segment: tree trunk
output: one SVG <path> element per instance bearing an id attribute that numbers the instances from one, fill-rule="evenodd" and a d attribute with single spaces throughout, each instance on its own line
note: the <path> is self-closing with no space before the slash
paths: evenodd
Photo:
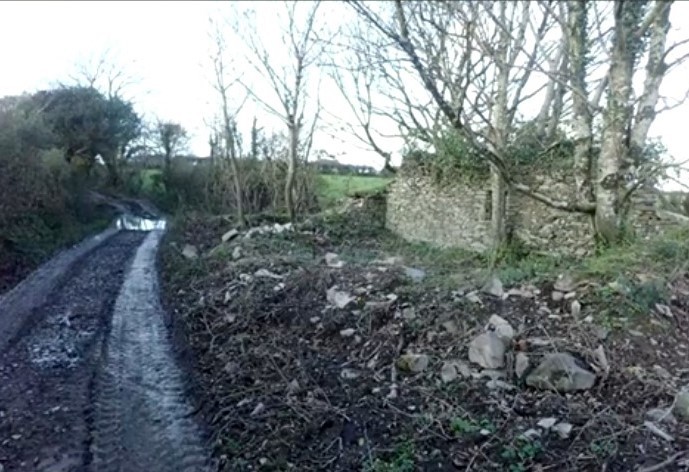
<path id="1" fill-rule="evenodd" d="M 592 159 L 592 117 L 588 102 L 588 95 L 586 83 L 587 30 L 587 8 L 585 0 L 573 0 L 568 3 L 569 12 L 567 24 L 568 34 L 568 49 L 573 111 L 573 125 L 575 193 L 578 202 L 592 201 L 593 197 L 591 183 Z"/>
<path id="2" fill-rule="evenodd" d="M 649 55 L 646 67 L 646 73 L 643 92 L 640 98 L 631 135 L 632 158 L 637 158 L 644 149 L 649 130 L 656 116 L 655 110 L 660 96 L 659 90 L 666 71 L 664 60 L 667 36 L 670 26 L 669 16 L 672 4 L 671 0 L 656 4 L 660 10 L 651 26 L 649 45 Z"/>
<path id="3" fill-rule="evenodd" d="M 619 203 L 622 179 L 620 170 L 622 165 L 628 158 L 628 137 L 627 132 L 630 127 L 631 112 L 630 105 L 634 64 L 640 39 L 634 38 L 643 3 L 618 0 L 615 4 L 615 29 L 611 59 L 610 79 L 607 108 L 604 118 L 604 126 L 601 151 L 598 161 L 596 181 L 596 204 L 595 223 L 597 236 L 601 242 L 608 244 L 617 242 L 621 235 L 621 223 Z"/>
<path id="4" fill-rule="evenodd" d="M 225 130 L 226 152 L 229 158 L 233 181 L 235 194 L 235 198 L 236 214 L 239 225 L 243 227 L 246 223 L 243 205 L 243 189 L 241 184 L 240 171 L 237 159 L 235 137 L 235 132 L 231 120 L 227 114 L 225 116 Z"/>
<path id="5" fill-rule="evenodd" d="M 508 133 L 508 97 L 509 65 L 507 61 L 508 48 L 510 40 L 509 31 L 502 31 L 497 49 L 497 69 L 496 86 L 491 123 L 491 141 L 489 145 L 494 153 L 499 156 L 504 157 L 504 152 L 506 145 L 506 137 Z M 491 226 L 493 249 L 497 250 L 506 243 L 507 235 L 505 222 L 506 218 L 506 200 L 507 186 L 498 168 L 491 164 L 490 169 L 491 179 L 491 193 L 492 203 Z M 501 21 L 505 24 L 507 4 L 503 1 L 500 5 L 500 11 Z"/>
<path id="6" fill-rule="evenodd" d="M 298 148 L 300 127 L 300 123 L 296 123 L 292 121 L 288 124 L 289 138 L 289 150 L 287 174 L 286 175 L 284 192 L 285 204 L 290 220 L 290 221 L 295 222 L 296 216 L 294 201 L 294 184 L 298 155 Z"/>
<path id="7" fill-rule="evenodd" d="M 117 187 L 121 183 L 120 180 L 119 171 L 117 163 L 117 156 L 115 152 L 107 156 L 101 155 L 107 171 L 108 184 L 113 187 Z"/>

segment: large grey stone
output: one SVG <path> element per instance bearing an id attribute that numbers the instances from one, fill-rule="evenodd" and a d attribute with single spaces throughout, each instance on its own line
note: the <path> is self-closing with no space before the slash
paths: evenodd
<path id="1" fill-rule="evenodd" d="M 596 378 L 595 374 L 581 367 L 577 361 L 572 355 L 565 353 L 547 354 L 537 368 L 526 377 L 526 384 L 535 388 L 547 390 L 555 390 L 563 393 L 589 389 L 594 385 Z"/>
<path id="2" fill-rule="evenodd" d="M 498 369 L 504 367 L 505 363 L 505 345 L 501 339 L 493 332 L 488 332 L 480 335 L 473 339 L 469 347 L 469 360 L 487 369 Z"/>

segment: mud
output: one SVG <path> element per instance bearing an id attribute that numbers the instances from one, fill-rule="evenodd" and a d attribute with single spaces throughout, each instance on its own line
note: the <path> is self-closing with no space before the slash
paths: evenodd
<path id="1" fill-rule="evenodd" d="M 13 296 L 12 303 L 2 300 L 0 319 L 10 312 L 22 314 L 21 323 L 15 322 L 15 333 L 0 349 L 0 465 L 7 471 L 194 471 L 209 470 L 203 429 L 198 423 L 186 391 L 185 378 L 177 363 L 164 322 L 159 300 L 155 256 L 162 231 L 120 231 L 84 254 L 49 285 L 47 294 L 36 291 Z M 160 227 L 158 222 L 138 226 L 144 230 Z M 27 312 L 17 309 L 17 305 L 32 308 Z M 129 219 L 130 229 L 138 225 Z M 26 301 L 25 297 L 35 297 L 35 301 Z"/>

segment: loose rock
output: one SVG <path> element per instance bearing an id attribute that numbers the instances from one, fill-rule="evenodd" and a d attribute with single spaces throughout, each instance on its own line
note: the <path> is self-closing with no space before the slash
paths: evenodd
<path id="1" fill-rule="evenodd" d="M 581 304 L 578 300 L 574 300 L 571 305 L 571 313 L 573 317 L 578 317 L 581 312 Z"/>
<path id="2" fill-rule="evenodd" d="M 466 294 L 465 297 L 469 302 L 477 304 L 482 306 L 483 302 L 475 291 L 473 291 Z"/>
<path id="3" fill-rule="evenodd" d="M 496 379 L 487 382 L 486 385 L 489 389 L 494 390 L 506 390 L 508 391 L 516 389 L 516 386 L 513 385 L 504 381 Z"/>
<path id="4" fill-rule="evenodd" d="M 236 229 L 231 229 L 222 235 L 221 240 L 223 242 L 227 242 L 233 239 L 239 235 L 239 231 Z"/>
<path id="5" fill-rule="evenodd" d="M 575 290 L 576 286 L 573 277 L 569 273 L 559 275 L 557 279 L 554 284 L 554 290 L 561 292 L 571 292 Z"/>
<path id="6" fill-rule="evenodd" d="M 276 274 L 266 269 L 258 269 L 254 274 L 255 277 L 266 278 L 279 279 L 283 279 L 283 276 L 281 275 Z"/>
<path id="7" fill-rule="evenodd" d="M 563 393 L 589 389 L 594 385 L 596 377 L 593 373 L 579 366 L 578 362 L 572 355 L 565 353 L 556 353 L 547 355 L 536 369 L 527 376 L 526 380 L 526 384 L 535 388 L 547 390 L 553 389 L 559 392 Z"/>
<path id="8" fill-rule="evenodd" d="M 253 416 L 255 416 L 261 414 L 264 410 L 265 412 L 265 405 L 262 403 L 258 403 L 250 415 Z"/>
<path id="9" fill-rule="evenodd" d="M 676 394 L 674 406 L 672 412 L 680 419 L 686 422 L 689 422 L 689 389 L 685 388 Z"/>
<path id="10" fill-rule="evenodd" d="M 610 369 L 610 366 L 606 356 L 605 351 L 602 345 L 599 345 L 596 350 L 593 351 L 593 355 L 596 365 L 603 371 L 607 373 Z"/>
<path id="11" fill-rule="evenodd" d="M 356 299 L 346 292 L 337 290 L 336 285 L 327 290 L 326 297 L 327 301 L 333 305 L 340 309 L 344 309 L 348 305 Z"/>
<path id="12" fill-rule="evenodd" d="M 573 428 L 572 424 L 568 423 L 558 423 L 551 429 L 558 434 L 561 439 L 567 439 L 569 436 Z"/>
<path id="13" fill-rule="evenodd" d="M 190 244 L 186 244 L 183 248 L 182 253 L 183 256 L 188 259 L 194 259 L 198 258 L 198 249 L 194 246 Z"/>
<path id="14" fill-rule="evenodd" d="M 423 354 L 404 354 L 397 360 L 397 365 L 401 370 L 409 372 L 418 373 L 422 372 L 428 367 L 430 359 L 427 355 Z"/>
<path id="15" fill-rule="evenodd" d="M 552 300 L 556 302 L 562 301 L 564 297 L 564 293 L 559 291 L 553 291 L 551 295 Z"/>
<path id="16" fill-rule="evenodd" d="M 329 267 L 336 268 L 341 268 L 345 265 L 344 261 L 340 260 L 338 255 L 335 253 L 326 253 L 324 257 L 326 263 Z"/>
<path id="17" fill-rule="evenodd" d="M 487 369 L 498 369 L 504 367 L 505 363 L 504 357 L 505 355 L 505 344 L 497 335 L 492 332 L 488 332 L 477 336 L 471 343 L 469 347 L 469 360 Z"/>
<path id="18" fill-rule="evenodd" d="M 237 260 L 241 258 L 242 256 L 242 249 L 240 246 L 236 246 L 233 250 L 232 257 L 234 260 Z"/>
<path id="19" fill-rule="evenodd" d="M 504 291 L 502 283 L 498 277 L 492 277 L 481 290 L 486 293 L 494 296 L 500 298 L 502 298 L 504 294 Z"/>
<path id="20" fill-rule="evenodd" d="M 352 328 L 348 328 L 340 331 L 340 336 L 343 337 L 350 337 L 354 335 L 355 331 L 356 330 Z"/>
<path id="21" fill-rule="evenodd" d="M 515 367 L 514 367 L 516 378 L 522 378 L 529 366 L 529 359 L 527 355 L 522 352 L 518 352 L 515 357 Z"/>
<path id="22" fill-rule="evenodd" d="M 426 277 L 426 273 L 424 270 L 416 268 L 410 267 L 405 267 L 404 270 L 405 271 L 405 275 L 411 279 L 415 282 L 421 282 Z"/>
<path id="23" fill-rule="evenodd" d="M 287 391 L 288 395 L 292 395 L 296 394 L 300 391 L 300 387 L 299 382 L 295 379 L 294 379 L 288 384 Z"/>
<path id="24" fill-rule="evenodd" d="M 545 418 L 538 421 L 537 425 L 545 430 L 549 430 L 557 423 L 557 419 L 552 417 L 548 418 Z"/>
<path id="25" fill-rule="evenodd" d="M 514 330 L 507 320 L 499 316 L 494 314 L 489 319 L 488 328 L 492 328 L 494 332 L 505 344 L 509 344 L 515 336 Z"/>
<path id="26" fill-rule="evenodd" d="M 440 376 L 441 374 L 441 379 L 444 383 L 448 383 L 453 381 L 458 378 L 458 374 L 457 369 L 454 363 L 446 362 L 442 366 Z"/>
<path id="27" fill-rule="evenodd" d="M 456 323 L 452 320 L 449 320 L 442 323 L 442 327 L 449 333 L 451 334 L 455 334 L 459 333 L 459 329 Z"/>
<path id="28" fill-rule="evenodd" d="M 342 370 L 340 374 L 341 378 L 350 380 L 353 379 L 360 377 L 361 373 L 355 369 L 347 368 L 346 368 Z"/>

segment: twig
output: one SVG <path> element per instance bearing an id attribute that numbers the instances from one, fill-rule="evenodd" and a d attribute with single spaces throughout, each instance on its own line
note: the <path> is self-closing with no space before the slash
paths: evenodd
<path id="1" fill-rule="evenodd" d="M 662 469 L 672 464 L 680 457 L 686 453 L 686 451 L 680 451 L 662 462 L 652 466 L 637 469 L 637 472 L 654 472 Z"/>

